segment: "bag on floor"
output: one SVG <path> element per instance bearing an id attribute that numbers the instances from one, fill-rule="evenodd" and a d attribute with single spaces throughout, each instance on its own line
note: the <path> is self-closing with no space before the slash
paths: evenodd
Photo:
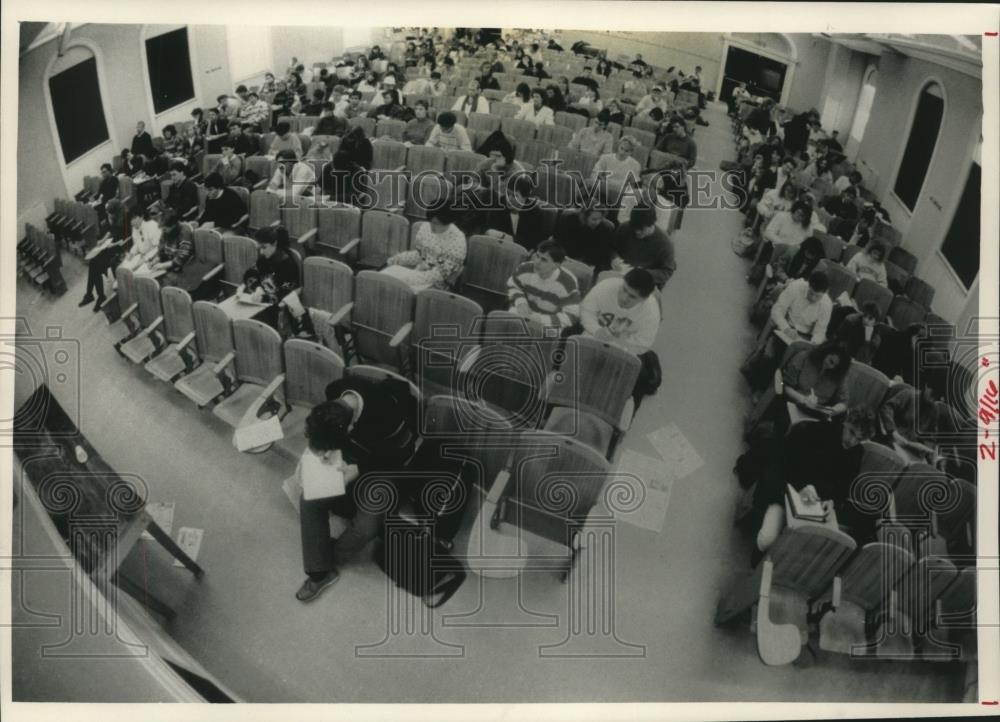
<path id="1" fill-rule="evenodd" d="M 748 257 L 752 252 L 756 244 L 756 236 L 750 228 L 745 228 L 742 232 L 735 237 L 731 242 L 731 247 L 734 253 L 741 257 Z"/>
<path id="2" fill-rule="evenodd" d="M 375 545 L 374 560 L 386 575 L 399 587 L 420 598 L 427 607 L 436 608 L 447 602 L 463 583 L 466 575 L 459 562 L 440 543 L 436 542 L 430 525 L 413 523 L 397 517 L 390 517 L 385 523 L 383 536 Z"/>

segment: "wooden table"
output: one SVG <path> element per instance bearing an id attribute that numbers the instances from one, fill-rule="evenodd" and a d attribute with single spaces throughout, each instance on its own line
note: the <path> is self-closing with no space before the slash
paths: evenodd
<path id="1" fill-rule="evenodd" d="M 183 551 L 145 510 L 145 484 L 137 475 L 120 474 L 110 467 L 89 443 L 45 385 L 41 385 L 20 408 L 33 410 L 15 422 L 14 451 L 22 466 L 22 478 L 28 478 L 56 526 L 67 540 L 69 548 L 81 566 L 98 584 L 110 582 L 168 619 L 175 615 L 170 607 L 117 570 L 145 530 L 198 578 L 202 576 L 203 569 Z M 87 455 L 82 463 L 77 456 L 78 447 Z"/>

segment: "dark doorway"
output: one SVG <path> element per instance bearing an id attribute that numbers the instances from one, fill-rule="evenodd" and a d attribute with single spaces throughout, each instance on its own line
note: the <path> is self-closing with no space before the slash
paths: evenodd
<path id="1" fill-rule="evenodd" d="M 720 96 L 720 100 L 726 102 L 730 99 L 734 88 L 741 82 L 746 83 L 748 89 L 753 95 L 769 97 L 779 102 L 787 69 L 786 64 L 731 45 L 728 50 Z"/>

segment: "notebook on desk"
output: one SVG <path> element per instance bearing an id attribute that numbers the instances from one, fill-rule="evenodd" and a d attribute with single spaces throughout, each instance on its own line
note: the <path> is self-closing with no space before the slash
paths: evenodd
<path id="1" fill-rule="evenodd" d="M 799 492 L 791 485 L 787 485 L 786 492 L 792 514 L 796 519 L 807 521 L 823 522 L 827 520 L 828 512 L 822 501 L 803 501 Z"/>

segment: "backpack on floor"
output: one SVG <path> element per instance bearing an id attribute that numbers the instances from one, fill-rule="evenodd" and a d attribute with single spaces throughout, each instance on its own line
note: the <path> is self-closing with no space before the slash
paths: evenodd
<path id="1" fill-rule="evenodd" d="M 386 575 L 399 587 L 422 599 L 423 603 L 430 608 L 441 606 L 455 593 L 465 580 L 466 574 L 459 561 L 452 556 L 441 542 L 436 541 L 430 524 L 421 524 L 391 516 L 385 523 L 383 536 L 375 545 L 374 560 Z"/>

